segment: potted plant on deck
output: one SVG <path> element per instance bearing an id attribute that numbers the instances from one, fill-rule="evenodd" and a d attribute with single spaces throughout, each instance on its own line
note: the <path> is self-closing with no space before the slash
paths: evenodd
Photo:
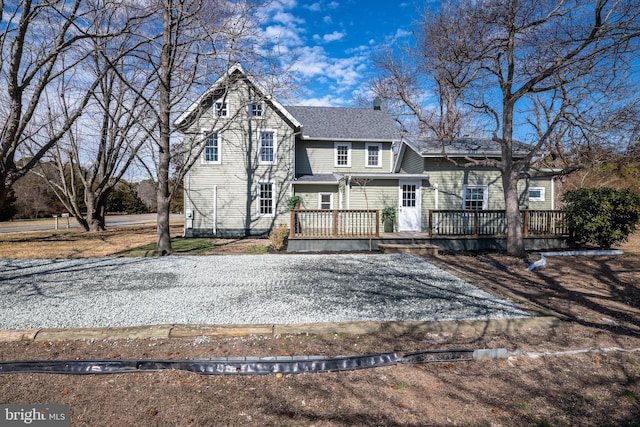
<path id="1" fill-rule="evenodd" d="M 393 232 L 394 225 L 394 221 L 396 216 L 396 211 L 395 207 L 386 206 L 388 207 L 383 208 L 381 212 L 381 218 L 384 225 L 384 232 L 388 233 Z"/>
<path id="2" fill-rule="evenodd" d="M 298 210 L 303 203 L 302 196 L 295 195 L 290 197 L 287 201 L 287 206 L 288 210 L 293 212 Z M 301 228 L 301 224 L 297 212 L 293 213 L 293 221 L 294 233 L 300 233 L 302 232 Z"/>
<path id="3" fill-rule="evenodd" d="M 303 200 L 301 196 L 295 195 L 290 197 L 287 201 L 287 207 L 289 211 L 298 210 L 303 203 Z"/>

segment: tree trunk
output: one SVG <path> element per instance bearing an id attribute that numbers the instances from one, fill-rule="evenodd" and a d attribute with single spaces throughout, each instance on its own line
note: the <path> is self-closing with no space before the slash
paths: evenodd
<path id="1" fill-rule="evenodd" d="M 171 125 L 170 121 L 171 99 L 171 69 L 173 45 L 172 35 L 173 25 L 172 9 L 173 5 L 172 1 L 165 0 L 163 11 L 163 33 L 162 48 L 160 60 L 159 103 L 159 117 L 160 137 L 158 143 L 159 156 L 157 194 L 157 250 L 163 254 L 169 254 L 173 252 L 171 243 L 169 222 L 170 206 L 169 176 L 170 160 L 170 139 Z"/>
<path id="2" fill-rule="evenodd" d="M 84 221 L 78 221 L 83 228 L 87 231 L 94 232 L 106 230 L 105 218 L 106 204 L 106 198 L 101 195 L 97 196 L 92 192 L 87 192 L 85 195 L 85 200 L 87 208 L 87 213 Z M 101 203 L 102 199 L 104 199 L 105 203 Z"/>
<path id="3" fill-rule="evenodd" d="M 522 221 L 519 208 L 518 187 L 517 189 L 518 179 L 517 174 L 512 171 L 505 171 L 502 175 L 502 179 L 504 191 L 505 207 L 507 226 L 507 251 L 508 255 L 522 258 L 525 254 L 524 241 L 522 229 Z"/>

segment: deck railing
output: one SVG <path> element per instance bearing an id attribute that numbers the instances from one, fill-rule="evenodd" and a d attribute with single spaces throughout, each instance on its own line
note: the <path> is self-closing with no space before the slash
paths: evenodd
<path id="1" fill-rule="evenodd" d="M 308 210 L 294 210 L 290 212 L 290 239 L 313 238 L 375 238 L 379 237 L 379 229 L 380 223 L 378 210 Z"/>
<path id="2" fill-rule="evenodd" d="M 464 210 L 435 210 L 429 212 L 429 223 L 428 230 L 429 236 L 506 236 L 506 215 L 504 210 L 480 210 L 476 211 Z M 565 220 L 565 212 L 556 210 L 522 210 L 521 215 L 523 226 L 523 237 L 532 237 L 537 236 L 542 237 L 565 236 L 570 235 Z"/>

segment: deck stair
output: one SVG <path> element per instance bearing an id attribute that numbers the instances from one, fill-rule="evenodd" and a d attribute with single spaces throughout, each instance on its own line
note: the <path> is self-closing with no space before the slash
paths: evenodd
<path id="1" fill-rule="evenodd" d="M 439 247 L 435 245 L 420 243 L 379 243 L 378 248 L 381 252 L 386 254 L 393 253 L 405 253 L 417 255 L 426 255 L 437 256 L 438 254 Z"/>

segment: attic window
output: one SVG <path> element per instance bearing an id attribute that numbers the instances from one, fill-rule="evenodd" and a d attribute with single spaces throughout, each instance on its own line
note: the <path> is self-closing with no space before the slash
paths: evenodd
<path id="1" fill-rule="evenodd" d="M 226 102 L 225 102 L 220 101 L 215 103 L 215 113 L 216 117 L 223 118 L 229 117 L 228 116 L 228 106 Z"/>
<path id="2" fill-rule="evenodd" d="M 250 103 L 248 107 L 248 113 L 250 117 L 261 118 L 263 117 L 264 108 L 262 103 Z"/>

